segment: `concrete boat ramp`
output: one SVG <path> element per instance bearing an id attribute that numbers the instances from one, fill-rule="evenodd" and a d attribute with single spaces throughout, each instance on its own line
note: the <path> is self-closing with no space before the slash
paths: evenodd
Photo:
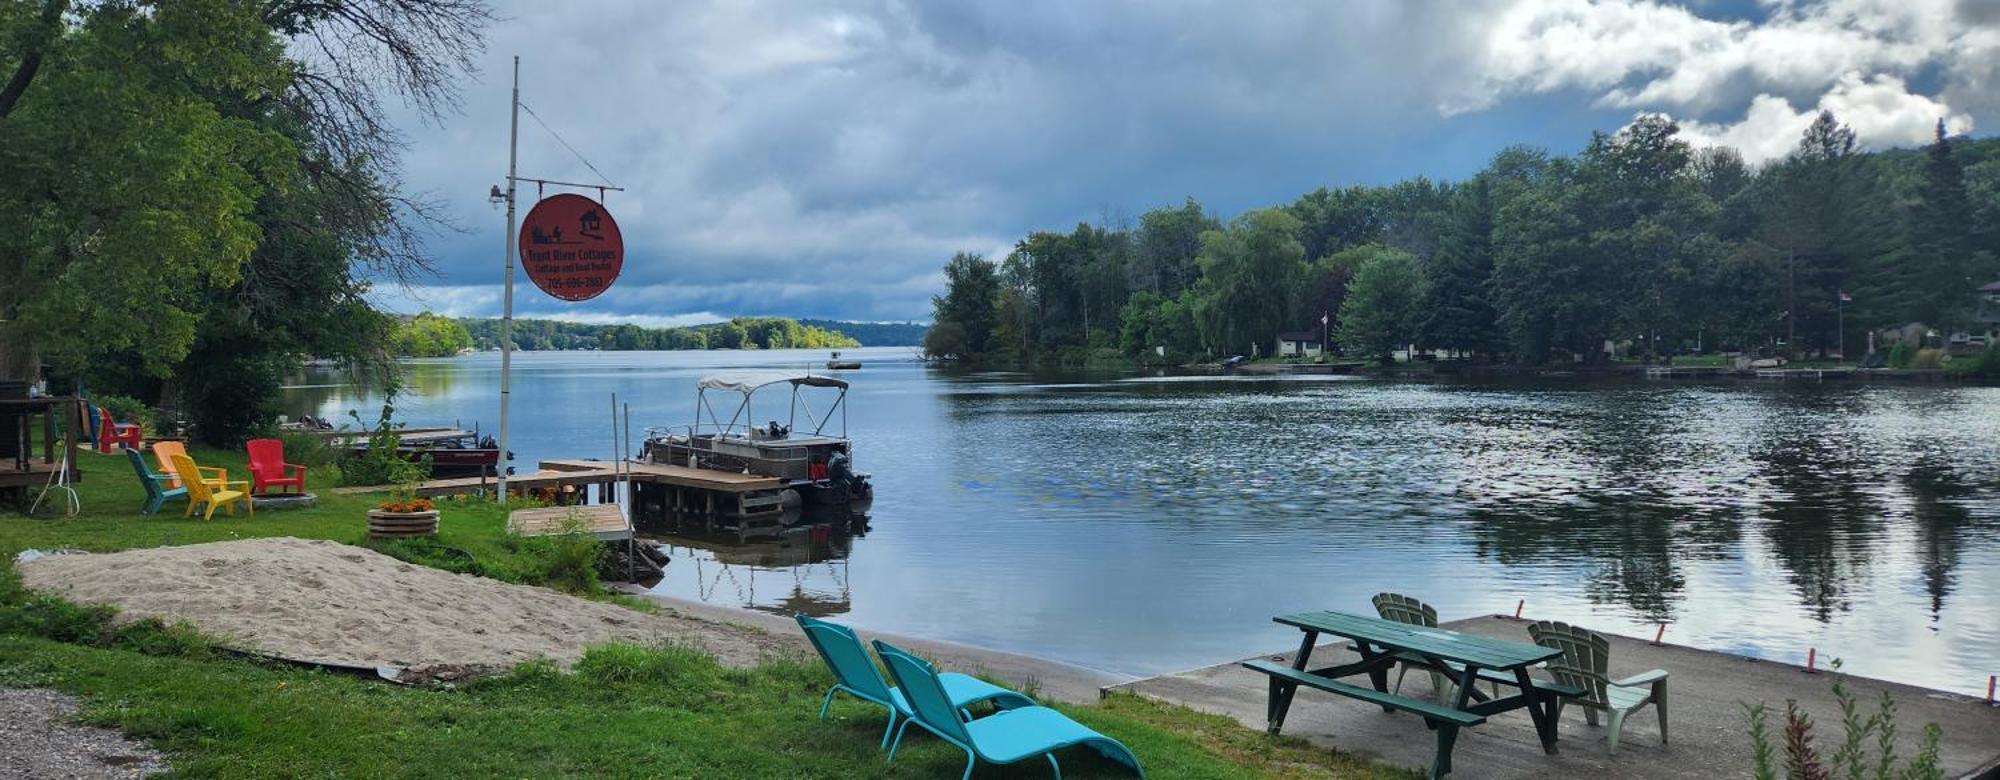
<path id="1" fill-rule="evenodd" d="M 1527 712 L 1518 710 L 1490 718 L 1486 724 L 1460 731 L 1449 776 L 1466 780 L 1563 777 L 1664 779 L 1750 777 L 1751 753 L 1743 702 L 1765 701 L 1773 711 L 1768 722 L 1775 743 L 1782 736 L 1784 701 L 1795 698 L 1814 719 L 1814 743 L 1828 759 L 1844 737 L 1830 673 L 1806 674 L 1802 667 L 1611 635 L 1611 676 L 1622 677 L 1656 668 L 1670 671 L 1668 716 L 1672 742 L 1662 745 L 1657 717 L 1649 707 L 1627 721 L 1616 756 L 1607 755 L 1603 727 L 1587 726 L 1580 708 L 1564 709 L 1557 756 L 1543 753 Z M 1973 698 L 1841 674 L 1869 714 L 1885 690 L 1897 701 L 1898 756 L 1913 755 L 1925 723 L 1936 722 L 1943 728 L 1939 757 L 1948 778 L 2000 778 L 2000 709 Z M 1434 738 L 1417 716 L 1388 712 L 1364 702 L 1302 688 L 1292 705 L 1282 733 L 1388 763 L 1427 772 L 1434 750 Z M 1250 728 L 1264 729 L 1268 678 L 1232 662 L 1105 687 L 1233 717 Z M 1442 624 L 1449 629 L 1526 642 L 1526 621 L 1492 615 Z M 1359 659 L 1341 641 L 1315 649 L 1312 663 L 1346 663 Z M 1405 695 L 1429 695 L 1429 675 L 1411 673 L 1401 689 Z M 1260 657 L 1290 662 L 1292 651 Z"/>

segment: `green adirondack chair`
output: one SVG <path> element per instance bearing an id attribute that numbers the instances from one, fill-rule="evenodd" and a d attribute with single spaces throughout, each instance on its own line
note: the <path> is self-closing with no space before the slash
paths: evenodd
<path id="1" fill-rule="evenodd" d="M 1401 594 L 1385 592 L 1374 595 L 1371 600 L 1380 618 L 1396 622 L 1435 628 L 1438 624 L 1436 609 L 1418 599 Z M 1434 691 L 1441 702 L 1449 703 L 1457 688 L 1447 676 L 1435 670 L 1430 672 Z M 1394 692 L 1399 693 L 1401 685 L 1410 665 L 1406 663 L 1399 666 Z"/>
<path id="2" fill-rule="evenodd" d="M 147 514 L 156 514 L 167 500 L 175 498 L 186 499 L 187 491 L 185 487 L 167 487 L 174 480 L 170 477 L 150 471 L 146 465 L 144 459 L 137 450 L 130 447 L 122 447 L 123 451 L 134 469 L 146 493 L 147 501 L 141 512 Z"/>
<path id="3" fill-rule="evenodd" d="M 1658 669 L 1619 680 L 1608 678 L 1609 643 L 1605 637 L 1589 630 L 1556 621 L 1537 621 L 1527 628 L 1535 644 L 1563 651 L 1562 656 L 1549 662 L 1545 668 L 1557 682 L 1582 689 L 1583 696 L 1558 699 L 1556 713 L 1559 718 L 1563 705 L 1585 707 L 1586 722 L 1597 726 L 1597 714 L 1601 711 L 1607 714 L 1609 752 L 1615 755 L 1624 722 L 1629 715 L 1650 704 L 1656 708 L 1663 744 L 1668 741 L 1667 694 L 1668 672 Z"/>

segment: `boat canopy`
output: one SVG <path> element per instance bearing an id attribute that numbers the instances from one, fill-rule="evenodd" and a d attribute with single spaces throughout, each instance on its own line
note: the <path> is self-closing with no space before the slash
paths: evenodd
<path id="1" fill-rule="evenodd" d="M 738 371 L 717 373 L 700 378 L 697 385 L 701 390 L 716 389 L 749 394 L 763 387 L 786 383 L 796 386 L 830 387 L 844 389 L 849 386 L 846 381 L 833 377 L 814 375 L 808 373 L 778 370 Z"/>

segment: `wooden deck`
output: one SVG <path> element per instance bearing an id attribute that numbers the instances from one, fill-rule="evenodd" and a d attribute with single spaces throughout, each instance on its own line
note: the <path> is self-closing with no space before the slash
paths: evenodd
<path id="1" fill-rule="evenodd" d="M 565 532 L 567 524 L 574 518 L 599 539 L 607 541 L 625 540 L 634 537 L 633 527 L 618 504 L 598 504 L 585 506 L 565 506 L 516 510 L 509 514 L 508 531 L 512 535 L 528 537 L 553 535 Z"/>
<path id="2" fill-rule="evenodd" d="M 42 462 L 39 458 L 29 460 L 27 471 L 16 470 L 16 464 L 10 459 L 0 462 L 0 488 L 39 488 L 49 483 L 59 464 Z M 80 470 L 72 461 L 70 482 L 80 482 L 83 478 Z"/>
<path id="3" fill-rule="evenodd" d="M 744 493 L 780 490 L 784 481 L 771 477 L 628 461 L 621 469 L 606 461 L 559 459 L 542 461 L 540 470 L 529 474 L 510 477 L 508 483 L 509 490 L 559 489 L 565 487 L 607 486 L 624 477 L 635 483 L 661 484 L 724 493 Z M 493 490 L 496 484 L 490 476 L 429 480 L 416 487 L 416 495 L 432 497 Z M 335 488 L 334 493 L 349 494 L 391 491 L 394 485 Z"/>
<path id="4" fill-rule="evenodd" d="M 773 477 L 632 461 L 625 461 L 621 466 L 634 482 L 644 482 L 668 484 L 729 492 L 749 492 L 781 489 L 784 485 L 782 480 Z M 608 461 L 559 459 L 540 461 L 541 474 L 553 471 L 581 472 L 612 469 L 615 465 Z"/>

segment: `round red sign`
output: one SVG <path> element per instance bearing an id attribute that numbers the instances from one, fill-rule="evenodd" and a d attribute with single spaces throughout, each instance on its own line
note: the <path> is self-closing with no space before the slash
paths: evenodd
<path id="1" fill-rule="evenodd" d="M 563 193 L 541 199 L 527 214 L 522 224 L 519 239 L 519 253 L 524 270 L 535 285 L 550 295 L 566 301 L 584 301 L 598 296 L 614 282 L 622 269 L 623 255 L 622 237 L 615 221 L 603 206 L 592 199 L 576 194 Z"/>

